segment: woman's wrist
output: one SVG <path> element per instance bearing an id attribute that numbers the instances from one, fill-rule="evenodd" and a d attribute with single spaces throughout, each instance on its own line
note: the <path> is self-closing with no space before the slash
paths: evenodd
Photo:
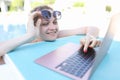
<path id="1" fill-rule="evenodd" d="M 30 42 L 36 38 L 36 36 L 35 35 L 31 33 L 27 33 L 25 36 L 28 38 L 29 42 Z"/>

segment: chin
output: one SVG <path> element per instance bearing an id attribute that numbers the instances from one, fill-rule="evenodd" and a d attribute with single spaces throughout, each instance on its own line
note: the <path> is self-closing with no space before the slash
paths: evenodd
<path id="1" fill-rule="evenodd" d="M 45 41 L 52 42 L 56 40 L 56 36 L 55 38 L 50 38 L 45 40 Z"/>

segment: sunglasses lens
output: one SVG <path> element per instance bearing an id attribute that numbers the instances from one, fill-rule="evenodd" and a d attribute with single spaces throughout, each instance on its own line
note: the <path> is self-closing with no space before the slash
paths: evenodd
<path id="1" fill-rule="evenodd" d="M 53 15 L 56 19 L 60 19 L 61 17 L 61 12 L 59 11 L 55 11 L 54 10 Z"/>
<path id="2" fill-rule="evenodd" d="M 50 11 L 44 10 L 42 12 L 41 10 L 42 16 L 44 19 L 50 19 L 51 18 L 51 14 Z"/>
<path id="3" fill-rule="evenodd" d="M 42 10 L 41 13 L 43 18 L 46 19 L 50 19 L 51 17 L 51 12 L 47 10 Z M 55 19 L 60 19 L 61 17 L 61 12 L 59 11 L 54 11 L 53 13 L 53 17 L 57 18 Z"/>

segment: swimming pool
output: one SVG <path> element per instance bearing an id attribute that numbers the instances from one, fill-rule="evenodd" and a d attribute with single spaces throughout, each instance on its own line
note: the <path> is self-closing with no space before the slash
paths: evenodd
<path id="1" fill-rule="evenodd" d="M 9 24 L 7 27 L 7 31 L 5 28 L 3 24 L 0 24 L 0 42 L 3 41 L 11 39 L 17 37 L 19 37 L 26 33 L 26 28 L 25 24 Z"/>

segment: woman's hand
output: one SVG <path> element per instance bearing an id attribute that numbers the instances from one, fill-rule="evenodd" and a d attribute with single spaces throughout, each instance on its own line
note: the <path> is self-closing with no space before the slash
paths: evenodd
<path id="1" fill-rule="evenodd" d="M 35 39 L 38 35 L 39 37 L 39 30 L 40 32 L 39 28 L 41 23 L 41 15 L 40 11 L 38 11 L 31 13 L 29 16 L 27 26 L 27 34 L 28 34 L 34 37 Z M 37 22 L 36 20 L 36 24 L 34 20 L 36 18 L 34 17 L 38 17 Z"/>
<path id="2" fill-rule="evenodd" d="M 87 34 L 84 38 L 80 40 L 80 42 L 82 45 L 83 46 L 84 46 L 83 50 L 85 54 L 87 51 L 88 47 L 93 48 L 94 47 L 98 47 L 101 43 L 101 41 L 92 36 L 93 35 Z"/>

